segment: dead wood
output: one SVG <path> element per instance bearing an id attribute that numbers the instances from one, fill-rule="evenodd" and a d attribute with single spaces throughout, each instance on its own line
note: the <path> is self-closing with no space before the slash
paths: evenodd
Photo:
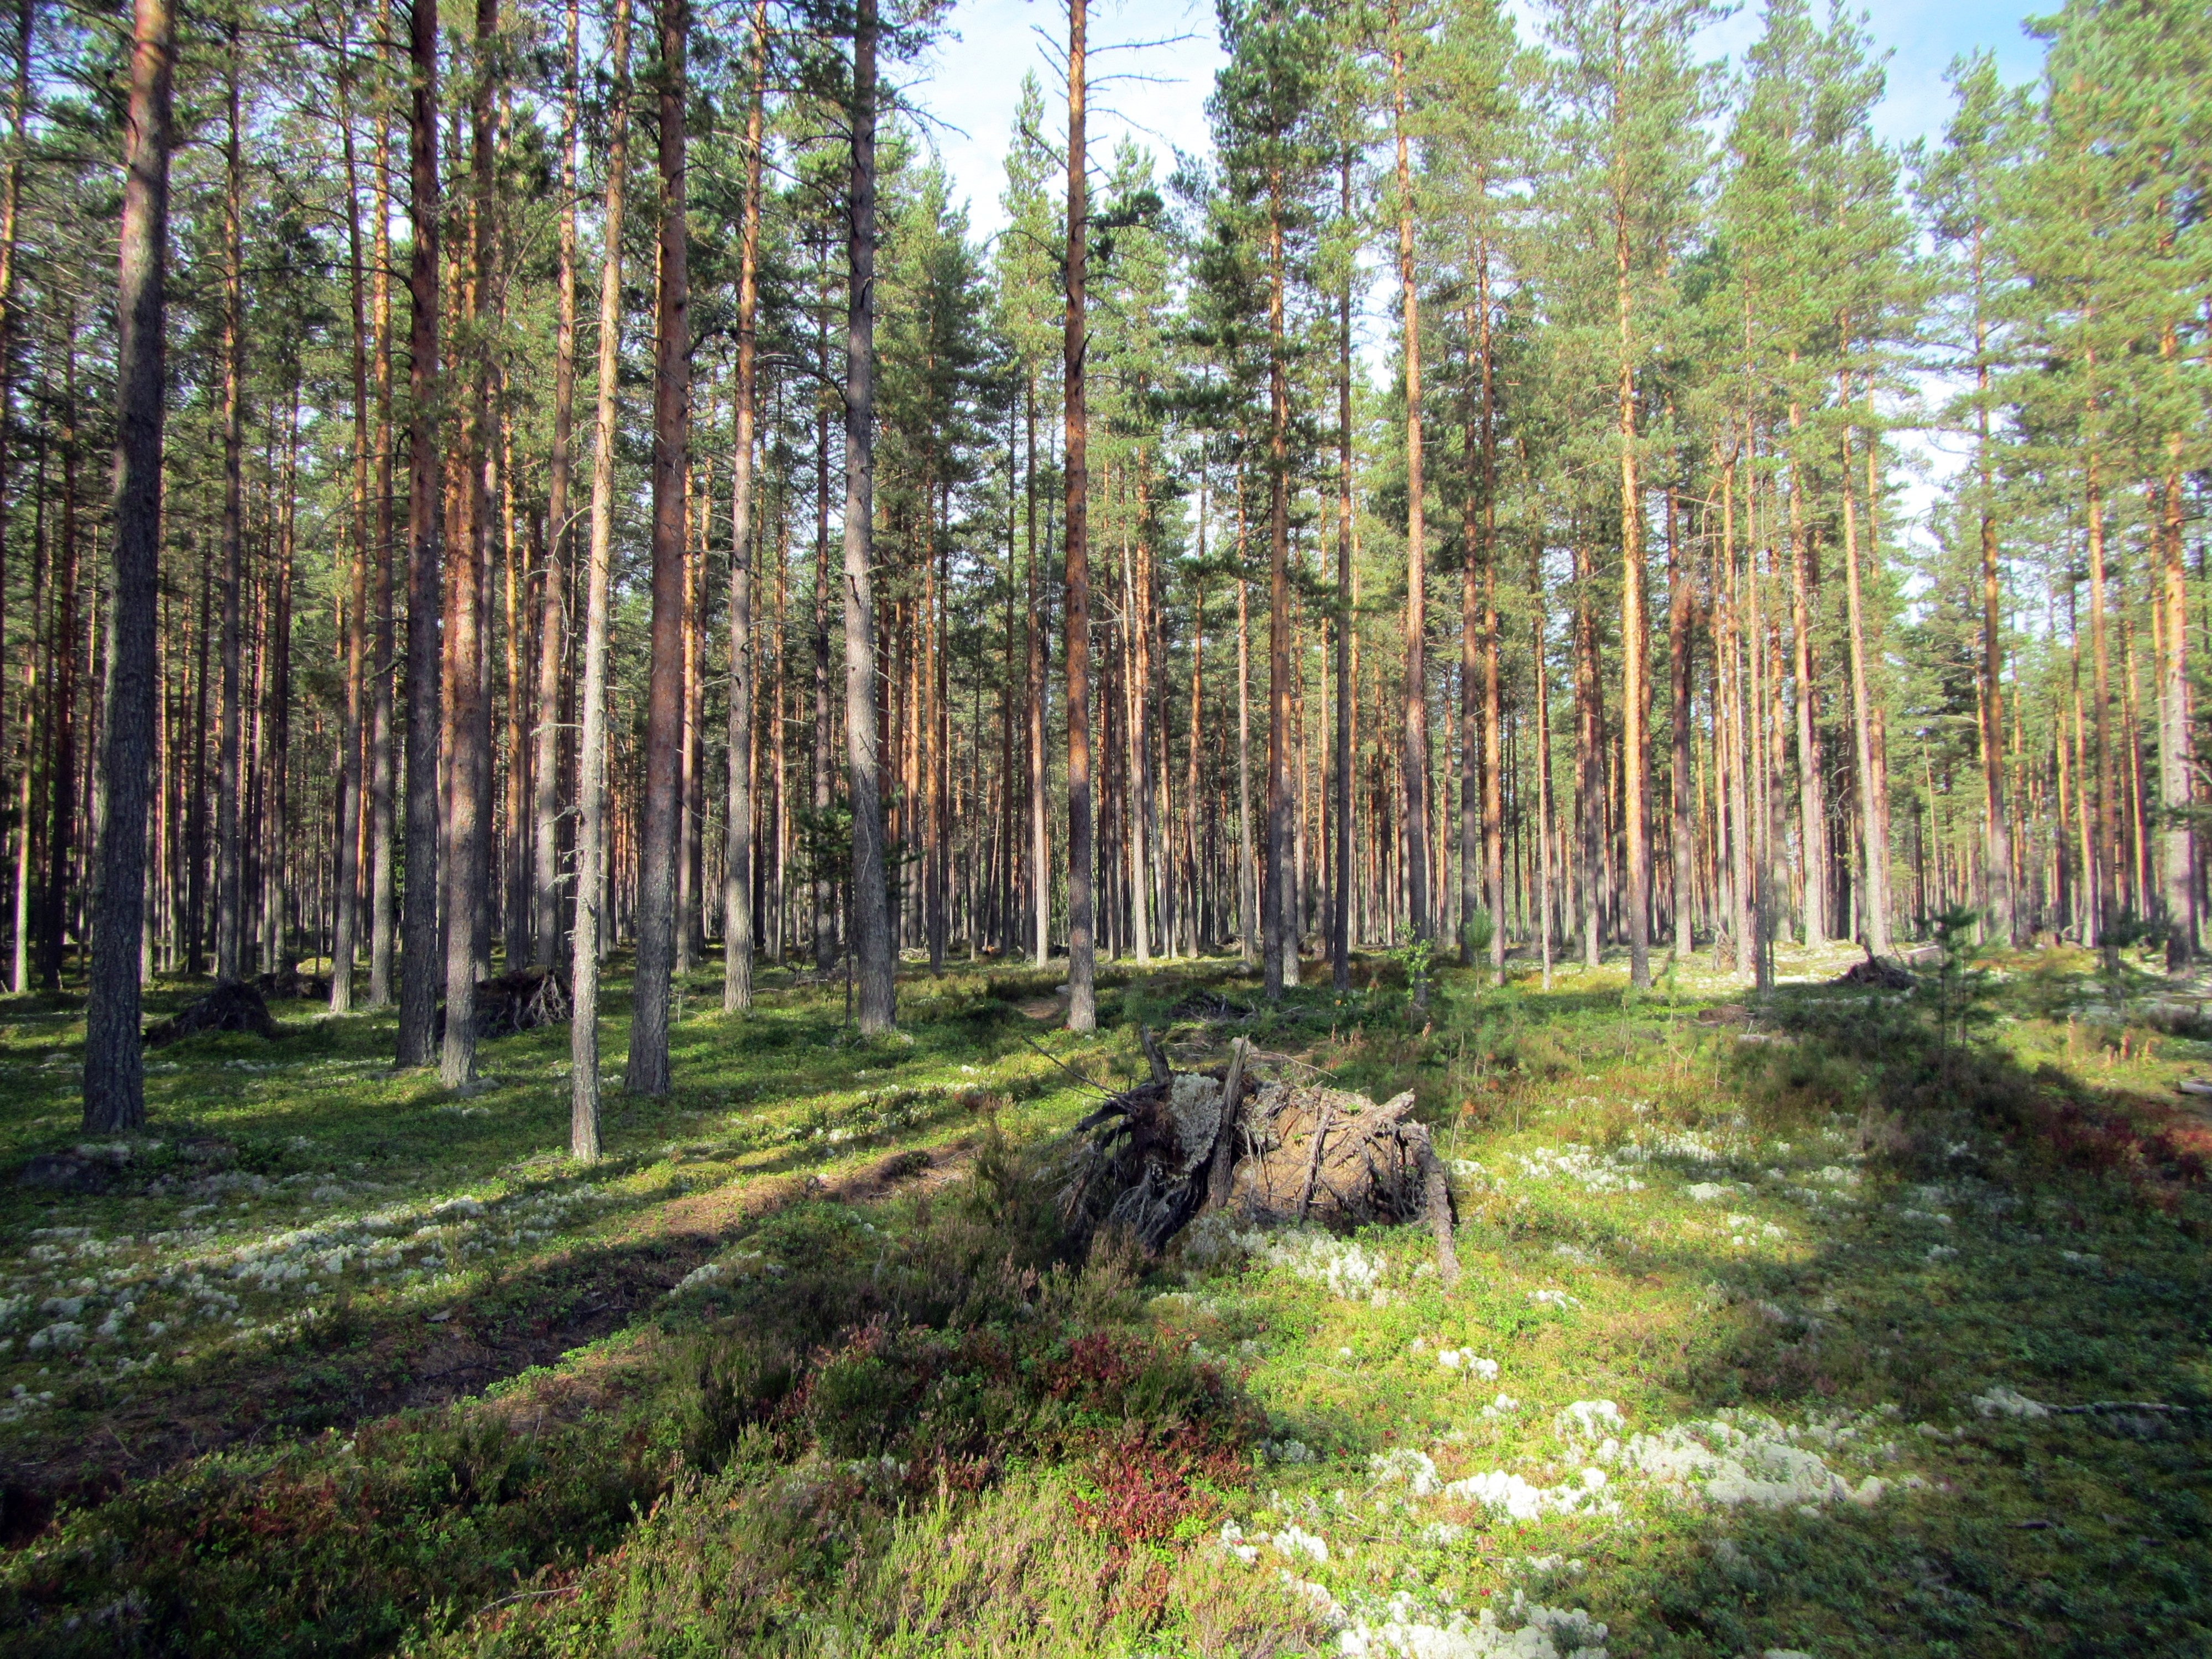
<path id="1" fill-rule="evenodd" d="M 1408 1091 L 1379 1104 L 1363 1096 L 1323 1086 L 1257 1080 L 1248 1074 L 1248 1046 L 1239 1041 L 1226 1068 L 1166 1073 L 1112 1097 L 1080 1121 L 1060 1200 L 1064 1221 L 1079 1237 L 1119 1228 L 1157 1251 L 1205 1209 L 1223 1209 L 1247 1225 L 1317 1224 L 1337 1229 L 1429 1220 L 1437 1231 L 1440 1267 L 1449 1282 L 1456 1275 L 1449 1184 L 1425 1127 L 1410 1117 L 1415 1097 Z M 1237 1110 L 1224 1115 L 1221 1103 L 1233 1086 Z"/>
<path id="2" fill-rule="evenodd" d="M 147 1030 L 143 1039 L 148 1046 L 158 1048 L 204 1031 L 241 1031 L 272 1040 L 280 1035 L 279 1028 L 270 1014 L 260 990 L 250 981 L 225 981 L 176 1014 Z"/>

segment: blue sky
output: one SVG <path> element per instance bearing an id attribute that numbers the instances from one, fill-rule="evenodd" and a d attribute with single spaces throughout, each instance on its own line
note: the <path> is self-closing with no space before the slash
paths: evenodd
<path id="1" fill-rule="evenodd" d="M 957 0 L 947 20 L 943 38 L 921 63 L 896 71 L 954 180 L 956 195 L 969 198 L 975 228 L 986 234 L 997 228 L 1004 150 L 1024 71 L 1035 67 L 1051 101 L 1058 96 L 1053 62 L 1036 31 L 1064 40 L 1065 15 L 1057 0 Z M 1174 146 L 1202 152 L 1207 146 L 1203 105 L 1219 62 L 1212 0 L 1095 0 L 1091 23 L 1094 79 L 1124 74 L 1146 77 L 1096 85 L 1092 120 L 1095 159 L 1103 161 L 1115 139 L 1126 135 L 1148 143 L 1164 156 Z M 1876 0 L 1865 7 L 1875 40 L 1891 49 L 1888 93 L 1877 118 L 1881 136 L 1899 142 L 1940 131 L 1949 104 L 1942 71 L 1954 56 L 1980 46 L 1993 49 L 2008 79 L 2027 80 L 2036 73 L 2041 48 L 2021 32 L 2024 17 L 2056 9 L 2059 0 L 1955 0 L 1936 5 L 1911 0 Z M 1709 33 L 1715 55 L 1738 51 L 1759 31 L 1758 9 L 1747 6 L 1714 26 Z M 1136 52 L 1099 52 L 1102 46 L 1188 35 L 1197 38 Z"/>

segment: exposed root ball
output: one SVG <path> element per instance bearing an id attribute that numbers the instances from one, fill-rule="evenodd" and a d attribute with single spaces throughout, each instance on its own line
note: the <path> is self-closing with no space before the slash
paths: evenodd
<path id="1" fill-rule="evenodd" d="M 149 1029 L 143 1039 L 148 1045 L 157 1048 L 204 1031 L 245 1031 L 271 1040 L 281 1035 L 260 991 L 252 983 L 234 981 L 220 981 L 210 992 L 169 1018 Z"/>
<path id="2" fill-rule="evenodd" d="M 1147 1249 L 1158 1249 L 1206 1208 L 1224 1207 L 1248 1225 L 1317 1221 L 1335 1228 L 1429 1220 L 1436 1229 L 1447 1279 L 1456 1274 L 1450 1249 L 1451 1200 L 1426 1127 L 1409 1117 L 1414 1097 L 1409 1091 L 1379 1105 L 1363 1096 L 1328 1088 L 1261 1081 L 1243 1073 L 1241 1060 L 1223 1070 L 1173 1073 L 1113 1097 L 1077 1125 L 1076 1148 L 1060 1196 L 1063 1218 L 1078 1237 L 1124 1229 Z M 1224 1130 L 1222 1098 L 1230 1072 L 1237 1073 L 1237 1111 Z"/>

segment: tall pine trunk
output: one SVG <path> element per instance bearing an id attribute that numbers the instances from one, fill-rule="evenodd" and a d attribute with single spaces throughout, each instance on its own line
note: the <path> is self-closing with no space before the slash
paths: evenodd
<path id="1" fill-rule="evenodd" d="M 541 580 L 536 680 L 532 839 L 531 934 L 534 964 L 549 969 L 557 959 L 560 940 L 559 860 L 561 709 L 566 659 L 573 479 L 578 179 L 576 163 L 580 88 L 580 10 L 578 0 L 568 0 L 562 88 L 561 167 L 562 205 L 556 250 L 556 330 L 550 452 L 549 456 L 546 561 Z"/>
<path id="2" fill-rule="evenodd" d="M 1405 860 L 1407 908 L 1413 938 L 1427 939 L 1431 933 L 1428 775 L 1429 756 L 1425 660 L 1425 562 L 1419 325 L 1404 54 L 1401 46 L 1392 52 L 1394 129 L 1398 203 L 1398 264 L 1406 404 L 1407 528 L 1406 567 L 1407 592 L 1403 621 L 1404 665 L 1402 780 L 1404 810 L 1401 829 Z M 1280 271 L 1276 272 L 1277 294 L 1271 299 L 1271 331 L 1280 330 Z M 1416 1003 L 1425 1000 L 1425 986 L 1414 987 Z M 1274 242 L 1279 243 L 1279 228 L 1270 231 Z"/>
<path id="3" fill-rule="evenodd" d="M 1291 871 L 1294 802 L 1290 776 L 1291 626 L 1288 567 L 1290 474 L 1290 399 L 1286 308 L 1288 277 L 1285 223 L 1285 183 L 1279 165 L 1269 179 L 1267 206 L 1269 435 L 1269 707 L 1264 865 L 1261 902 L 1263 983 L 1271 1000 L 1298 982 L 1296 899 Z"/>
<path id="4" fill-rule="evenodd" d="M 2177 430 L 2166 439 L 2166 465 L 2155 494 L 2159 507 L 2156 581 L 2162 594 L 2165 624 L 2158 646 L 2160 805 L 2162 810 L 2160 868 L 2167 969 L 2175 974 L 2185 970 L 2197 955 L 2197 920 L 2194 878 L 2195 840 L 2189 811 L 2194 801 L 2193 740 L 2190 720 L 2187 650 L 2188 590 L 2183 556 L 2183 435 Z M 2170 320 L 2161 333 L 2160 353 L 2170 375 L 2178 359 L 2177 331 Z"/>
<path id="5" fill-rule="evenodd" d="M 1338 490 L 1335 574 L 1334 754 L 1331 813 L 1334 851 L 1329 939 L 1333 989 L 1341 995 L 1350 990 L 1350 913 L 1352 894 L 1352 763 L 1351 659 L 1354 449 L 1352 407 L 1352 297 L 1353 272 L 1347 263 L 1339 295 L 1337 383 Z M 1348 146 L 1340 159 L 1339 212 L 1348 224 L 1353 213 L 1354 153 Z"/>
<path id="6" fill-rule="evenodd" d="M 1868 671 L 1856 501 L 1852 489 L 1851 430 L 1847 423 L 1842 434 L 1842 507 L 1856 766 L 1861 818 L 1863 869 L 1860 907 L 1865 945 L 1876 956 L 1889 951 L 1887 841 L 1876 775 L 1877 758 L 1874 734 L 1879 717 L 1871 707 L 1872 692 Z M 1839 406 L 1849 407 L 1848 372 L 1838 378 Z M 1869 428 L 1869 443 L 1877 442 Z"/>
<path id="7" fill-rule="evenodd" d="M 2003 746 L 2002 603 L 1989 403 L 1991 376 L 1984 298 L 1984 229 L 1978 223 L 1972 237 L 1970 255 L 1976 364 L 1978 502 L 1981 599 L 1981 755 L 1984 789 L 1984 852 L 1990 933 L 2008 946 L 2017 941 L 2019 927 L 2013 881 L 2011 838 L 2007 810 Z"/>
<path id="8" fill-rule="evenodd" d="M 877 642 L 872 567 L 877 202 L 878 18 L 875 0 L 859 0 L 854 31 L 849 193 L 844 559 L 846 722 L 852 828 L 851 911 L 858 1029 L 867 1036 L 890 1030 L 895 1020 L 895 957 L 884 858 L 878 704 Z"/>
<path id="9" fill-rule="evenodd" d="M 622 240 L 630 120 L 630 0 L 616 0 L 610 31 L 610 134 L 604 211 L 593 463 L 585 599 L 574 922 L 571 943 L 573 1004 L 571 1041 L 572 1154 L 579 1162 L 593 1163 L 600 1154 L 599 1012 L 602 941 L 611 937 L 612 920 L 608 913 L 607 659 L 622 305 Z"/>
<path id="10" fill-rule="evenodd" d="M 476 988 L 488 936 L 491 793 L 489 650 L 492 514 L 495 493 L 488 484 L 494 464 L 490 384 L 494 372 L 483 335 L 492 296 L 495 167 L 494 114 L 498 0 L 477 0 L 475 19 L 475 83 L 471 102 L 471 244 L 463 302 L 473 386 L 461 438 L 462 497 L 467 528 L 453 538 L 447 569 L 448 605 L 445 741 L 449 757 L 445 897 L 445 1024 L 440 1057 L 441 1082 L 449 1089 L 463 1087 L 473 1079 L 476 1039 Z"/>
<path id="11" fill-rule="evenodd" d="M 243 259 L 244 171 L 241 136 L 240 47 L 234 22 L 227 42 L 222 356 L 222 446 L 221 696 L 217 785 L 216 972 L 218 980 L 235 980 L 244 974 L 245 879 L 240 777 L 243 690 L 240 659 L 244 515 L 242 465 L 244 374 Z"/>
<path id="12" fill-rule="evenodd" d="M 1090 677 L 1090 602 L 1086 368 L 1087 109 L 1087 0 L 1069 0 L 1067 174 L 1063 358 L 1065 441 L 1064 624 L 1067 692 L 1069 1030 L 1085 1034 L 1096 1029 Z"/>
<path id="13" fill-rule="evenodd" d="M 753 17 L 753 69 L 745 134 L 745 193 L 743 208 L 738 320 L 738 334 L 730 576 L 730 699 L 728 716 L 727 843 L 724 883 L 725 1012 L 749 1008 L 752 996 L 754 854 L 752 787 L 755 679 L 751 577 L 755 477 L 756 330 L 768 27 L 766 0 L 757 0 Z"/>
<path id="14" fill-rule="evenodd" d="M 404 1067 L 427 1065 L 432 1055 L 439 971 L 439 859 L 441 838 L 439 748 L 441 699 L 441 602 L 442 590 L 440 337 L 440 173 L 438 160 L 438 0 L 414 0 L 410 10 L 410 378 L 405 792 L 405 905 L 402 922 L 397 1064 Z"/>
<path id="15" fill-rule="evenodd" d="M 136 0 L 127 117 L 118 307 L 118 434 L 112 534 L 112 605 L 100 793 L 95 812 L 97 869 L 84 1056 L 83 1128 L 90 1133 L 137 1128 L 145 1119 L 139 1006 L 146 822 L 159 690 L 156 643 L 165 370 L 164 326 L 173 22 L 167 0 Z"/>
<path id="16" fill-rule="evenodd" d="M 669 1031 L 676 939 L 676 881 L 684 706 L 684 632 L 686 563 L 685 487 L 689 460 L 689 252 L 685 216 L 685 58 L 689 23 L 688 0 L 660 0 L 658 142 L 660 203 L 655 344 L 650 655 L 631 1030 L 623 1086 L 633 1094 L 659 1098 L 670 1090 Z"/>
<path id="17" fill-rule="evenodd" d="M 397 895 L 394 877 L 394 844 L 397 824 L 397 757 L 395 752 L 393 573 L 395 478 L 392 424 L 389 133 L 388 113 L 380 98 L 374 102 L 373 290 L 376 339 L 374 362 L 376 412 L 375 463 L 375 668 L 368 741 L 369 970 L 367 1006 L 378 1009 L 390 1004 Z M 380 55 L 390 51 L 388 5 L 379 3 L 377 46 Z"/>
<path id="18" fill-rule="evenodd" d="M 1616 383 L 1620 499 L 1622 677 L 1622 805 L 1626 881 L 1626 916 L 1632 987 L 1649 986 L 1651 870 L 1649 740 L 1650 651 L 1635 382 L 1636 344 L 1632 323 L 1632 289 L 1627 182 L 1619 175 L 1626 162 L 1616 162 L 1614 228 L 1618 359 Z"/>
<path id="19" fill-rule="evenodd" d="M 368 398 L 368 320 L 350 76 L 341 76 L 338 88 L 338 121 L 347 194 L 346 218 L 354 437 L 352 549 L 343 642 L 345 679 L 334 881 L 336 900 L 330 1000 L 331 1012 L 351 1011 L 359 913 L 359 866 L 362 804 L 369 568 L 374 556 L 370 489 L 371 415 Z"/>

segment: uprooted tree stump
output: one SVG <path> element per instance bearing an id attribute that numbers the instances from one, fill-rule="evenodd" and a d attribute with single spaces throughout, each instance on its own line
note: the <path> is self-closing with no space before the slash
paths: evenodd
<path id="1" fill-rule="evenodd" d="M 476 982 L 475 1014 L 477 1034 L 480 1040 L 520 1034 L 546 1024 L 566 1023 L 571 1017 L 571 1005 L 568 983 L 556 970 L 521 969 Z M 437 1009 L 434 1037 L 442 1042 L 446 1016 L 445 1006 L 441 1001 Z"/>
<path id="2" fill-rule="evenodd" d="M 252 982 L 266 1000 L 328 1000 L 332 986 L 328 977 L 305 971 L 295 966 L 279 971 L 266 972 L 256 976 Z"/>
<path id="3" fill-rule="evenodd" d="M 241 1031 L 273 1040 L 281 1033 L 258 988 L 248 981 L 225 981 L 173 1016 L 149 1029 L 143 1036 L 148 1047 L 162 1048 L 185 1037 L 208 1031 Z"/>
<path id="4" fill-rule="evenodd" d="M 1457 1278 L 1449 1187 L 1426 1126 L 1410 1118 L 1414 1096 L 1407 1091 L 1380 1105 L 1364 1096 L 1328 1087 L 1260 1080 L 1246 1072 L 1247 1044 L 1239 1039 L 1227 1067 L 1174 1073 L 1146 1032 L 1152 1078 L 1105 1101 L 1076 1126 L 1076 1148 L 1060 1196 L 1063 1221 L 1079 1237 L 1123 1228 L 1148 1249 L 1158 1250 L 1201 1212 L 1221 1210 L 1255 1226 L 1314 1222 L 1337 1228 L 1426 1220 L 1437 1237 L 1440 1270 L 1448 1284 Z"/>

